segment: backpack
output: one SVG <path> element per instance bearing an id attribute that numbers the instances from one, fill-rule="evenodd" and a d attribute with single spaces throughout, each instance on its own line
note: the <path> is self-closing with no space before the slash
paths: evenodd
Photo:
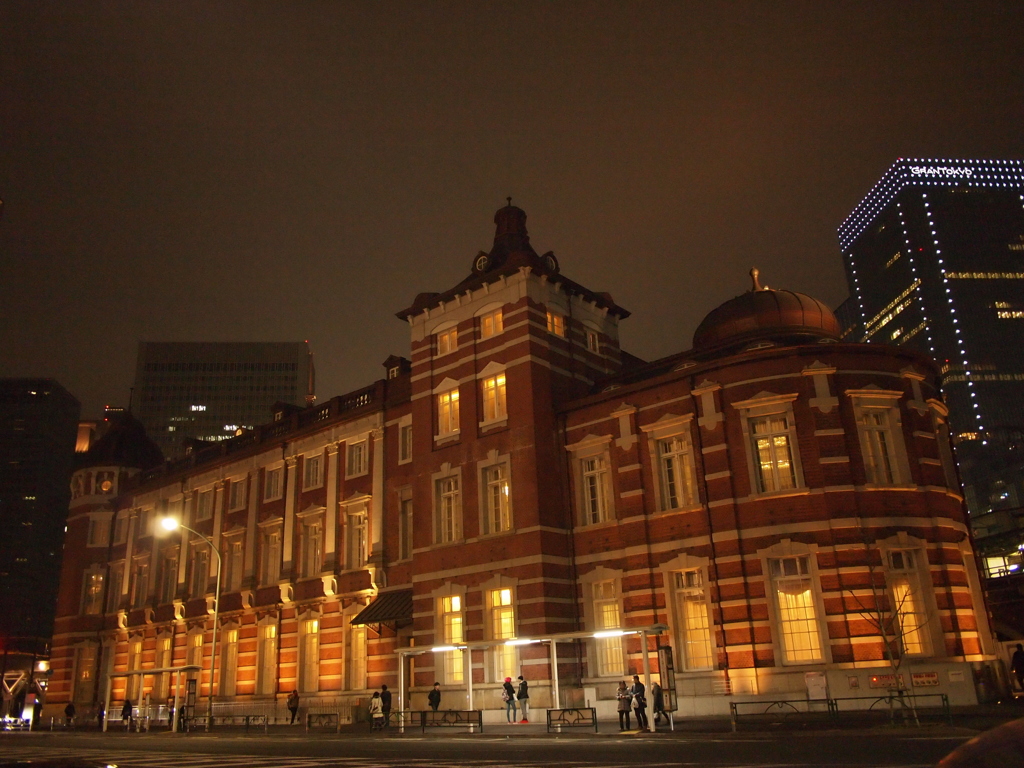
<path id="1" fill-rule="evenodd" d="M 507 689 L 503 689 L 502 694 L 502 701 L 507 702 L 511 699 L 508 692 Z"/>

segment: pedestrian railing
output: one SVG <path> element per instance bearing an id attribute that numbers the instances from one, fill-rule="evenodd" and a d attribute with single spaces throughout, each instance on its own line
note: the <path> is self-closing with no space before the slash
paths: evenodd
<path id="1" fill-rule="evenodd" d="M 427 727 L 458 727 L 479 728 L 480 732 L 483 732 L 482 710 L 468 710 L 464 711 L 454 710 L 427 710 L 402 714 L 413 714 L 413 722 L 418 718 L 421 729 L 425 734 Z"/>
<path id="2" fill-rule="evenodd" d="M 598 732 L 598 722 L 595 708 L 566 708 L 562 709 L 547 709 L 547 732 L 551 733 L 554 729 L 559 731 L 563 728 L 573 728 L 580 727 L 593 728 L 595 733 Z"/>
<path id="3" fill-rule="evenodd" d="M 832 708 L 827 700 L 817 700 L 795 699 L 794 700 L 754 701 L 738 701 L 730 702 L 730 719 L 733 732 L 737 731 L 738 720 L 741 715 L 752 716 L 781 716 L 784 720 L 795 715 L 824 715 L 827 719 L 832 713 Z"/>
<path id="4" fill-rule="evenodd" d="M 797 699 L 768 701 L 735 701 L 730 703 L 732 731 L 736 731 L 739 718 L 772 716 L 781 718 L 823 716 L 837 722 L 841 717 L 873 713 L 877 714 L 886 713 L 890 723 L 894 723 L 897 713 L 906 721 L 913 719 L 917 723 L 919 714 L 932 714 L 939 712 L 952 725 L 950 705 L 947 694 L 913 694 L 896 691 L 890 691 L 880 696 L 843 697 L 818 700 Z"/>
<path id="5" fill-rule="evenodd" d="M 340 732 L 341 716 L 339 712 L 307 712 L 305 719 L 305 729 L 307 733 L 314 728 L 332 727 L 336 733 Z"/>

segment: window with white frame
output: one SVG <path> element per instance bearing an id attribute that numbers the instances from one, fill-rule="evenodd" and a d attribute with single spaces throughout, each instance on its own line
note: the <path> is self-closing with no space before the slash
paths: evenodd
<path id="1" fill-rule="evenodd" d="M 404 560 L 411 558 L 413 550 L 413 502 L 411 491 L 407 489 L 402 491 L 399 500 L 399 559 Z"/>
<path id="2" fill-rule="evenodd" d="M 507 417 L 506 400 L 506 378 L 504 372 L 482 379 L 483 413 L 484 422 L 498 421 Z"/>
<path id="3" fill-rule="evenodd" d="M 457 350 L 457 328 L 453 327 L 436 333 L 437 355 L 441 356 Z"/>
<path id="4" fill-rule="evenodd" d="M 113 544 L 116 545 L 124 544 L 127 539 L 128 525 L 128 518 L 126 513 L 119 513 L 115 521 Z"/>
<path id="5" fill-rule="evenodd" d="M 229 504 L 228 511 L 232 512 L 241 510 L 245 508 L 246 500 L 246 481 L 244 477 L 239 479 L 230 481 L 229 490 Z"/>
<path id="6" fill-rule="evenodd" d="M 104 575 L 102 571 L 96 570 L 89 570 L 84 573 L 83 584 L 82 606 L 81 613 L 88 615 L 100 614 L 102 612 L 103 602 Z"/>
<path id="7" fill-rule="evenodd" d="M 75 648 L 75 678 L 73 700 L 77 703 L 91 703 L 93 698 L 98 669 L 98 646 L 92 642 Z"/>
<path id="8" fill-rule="evenodd" d="M 505 532 L 512 530 L 512 519 L 510 497 L 509 472 L 507 463 L 503 462 L 483 467 L 482 474 L 483 506 L 484 510 L 483 529 L 484 534 Z"/>
<path id="9" fill-rule="evenodd" d="M 502 333 L 503 329 L 503 313 L 501 308 L 482 314 L 479 319 L 481 335 L 481 338 L 488 338 Z"/>
<path id="10" fill-rule="evenodd" d="M 435 502 L 436 512 L 435 541 L 440 544 L 458 541 L 462 536 L 461 505 L 459 477 L 455 474 L 435 480 Z"/>
<path id="11" fill-rule="evenodd" d="M 589 351 L 595 353 L 599 353 L 600 351 L 599 333 L 591 329 L 586 329 L 586 346 Z"/>
<path id="12" fill-rule="evenodd" d="M 204 541 L 197 540 L 192 542 L 191 551 L 191 558 L 189 579 L 190 589 L 189 593 L 192 598 L 202 597 L 206 595 L 209 577 L 209 565 L 210 551 Z"/>
<path id="13" fill-rule="evenodd" d="M 239 648 L 239 630 L 234 628 L 223 630 L 222 659 L 220 673 L 220 695 L 225 696 L 236 696 L 237 684 L 238 660 Z"/>
<path id="14" fill-rule="evenodd" d="M 320 624 L 319 619 L 311 618 L 300 621 L 299 692 L 312 693 L 318 691 L 319 671 L 319 654 L 320 640 L 319 636 Z"/>
<path id="15" fill-rule="evenodd" d="M 822 662 L 822 647 L 815 593 L 808 555 L 770 558 L 768 564 L 775 604 L 779 635 L 781 642 L 784 663 L 791 664 Z"/>
<path id="16" fill-rule="evenodd" d="M 679 434 L 654 441 L 657 454 L 660 506 L 662 511 L 681 508 L 695 504 L 697 500 L 695 485 L 695 469 L 692 449 L 687 435 Z"/>
<path id="17" fill-rule="evenodd" d="M 323 521 L 320 513 L 306 516 L 300 519 L 300 572 L 303 577 L 310 577 L 318 575 L 322 569 L 323 545 Z"/>
<path id="18" fill-rule="evenodd" d="M 118 563 L 110 565 L 110 581 L 108 593 L 107 608 L 107 612 L 112 613 L 118 610 L 121 604 L 124 573 L 124 563 Z"/>
<path id="19" fill-rule="evenodd" d="M 257 693 L 261 695 L 270 695 L 276 693 L 277 687 L 277 625 L 270 623 L 259 625 L 257 647 Z"/>
<path id="20" fill-rule="evenodd" d="M 303 462 L 303 490 L 307 490 L 320 487 L 322 484 L 322 455 L 306 456 Z"/>
<path id="21" fill-rule="evenodd" d="M 918 567 L 919 551 L 909 550 L 888 550 L 887 555 L 888 575 L 891 605 L 890 615 L 886 621 L 892 626 L 887 634 L 895 639 L 898 653 L 909 655 L 924 655 L 928 653 L 929 647 L 925 630 L 927 615 Z"/>
<path id="22" fill-rule="evenodd" d="M 142 654 L 143 644 L 141 640 L 129 640 L 127 671 L 137 671 L 142 669 Z M 140 697 L 142 689 L 142 675 L 129 675 L 126 685 L 126 698 L 137 703 Z"/>
<path id="23" fill-rule="evenodd" d="M 768 493 L 792 489 L 798 485 L 793 456 L 793 445 L 790 414 L 774 414 L 749 418 L 748 424 L 754 463 L 754 470 L 757 492 Z"/>
<path id="24" fill-rule="evenodd" d="M 241 590 L 244 566 L 244 542 L 241 533 L 228 538 L 226 544 L 226 562 L 227 571 L 225 583 L 227 591 L 232 592 Z"/>
<path id="25" fill-rule="evenodd" d="M 366 664 L 366 626 L 352 626 L 349 631 L 349 640 L 346 657 L 346 689 L 351 691 L 364 690 L 366 686 L 367 669 Z"/>
<path id="26" fill-rule="evenodd" d="M 108 535 L 107 518 L 91 517 L 89 520 L 89 526 L 87 536 L 87 546 L 92 547 L 106 546 Z"/>
<path id="27" fill-rule="evenodd" d="M 444 645 L 451 645 L 458 646 L 464 642 L 464 618 L 462 610 L 462 598 L 458 594 L 440 597 L 440 614 Z M 443 652 L 443 661 L 444 683 L 450 685 L 461 684 L 464 678 L 463 650 Z"/>
<path id="28" fill-rule="evenodd" d="M 283 494 L 283 466 L 265 470 L 264 485 L 264 501 L 273 501 L 281 498 Z"/>
<path id="29" fill-rule="evenodd" d="M 674 598 L 678 628 L 677 643 L 682 652 L 681 664 L 687 671 L 711 669 L 714 663 L 711 630 L 706 589 L 704 583 L 703 569 L 696 568 L 673 572 Z"/>
<path id="30" fill-rule="evenodd" d="M 438 437 L 460 433 L 459 413 L 459 392 L 457 388 L 437 394 L 438 424 Z"/>
<path id="31" fill-rule="evenodd" d="M 367 518 L 367 509 L 365 504 L 357 504 L 348 507 L 346 517 L 346 564 L 349 569 L 356 569 L 364 567 L 367 561 L 368 553 Z"/>
<path id="32" fill-rule="evenodd" d="M 277 525 L 265 527 L 261 532 L 260 553 L 260 584 L 264 586 L 275 585 L 280 579 L 281 558 L 282 554 L 281 543 L 281 525 Z"/>
<path id="33" fill-rule="evenodd" d="M 564 317 L 560 314 L 548 310 L 546 314 L 547 328 L 548 332 L 557 336 L 564 337 L 566 334 Z"/>
<path id="34" fill-rule="evenodd" d="M 580 464 L 582 515 L 582 525 L 588 525 L 600 523 L 610 519 L 609 490 L 610 479 L 606 455 L 596 455 L 580 459 Z"/>
<path id="35" fill-rule="evenodd" d="M 149 569 L 150 565 L 148 557 L 143 558 L 138 558 L 134 561 L 133 568 L 131 603 L 132 607 L 137 609 L 144 607 L 149 594 Z"/>
<path id="36" fill-rule="evenodd" d="M 215 492 L 212 490 L 201 491 L 198 496 L 195 521 L 200 522 L 211 518 L 213 513 L 214 499 Z"/>
<path id="37" fill-rule="evenodd" d="M 865 472 L 865 483 L 877 486 L 894 486 L 910 482 L 910 470 L 902 433 L 899 404 L 903 392 L 875 389 L 847 390 L 846 394 L 851 397 Z"/>
<path id="38" fill-rule="evenodd" d="M 593 613 L 595 634 L 617 630 L 621 628 L 621 615 L 616 580 L 604 580 L 591 583 Z M 623 646 L 621 634 L 603 637 L 599 637 L 595 640 L 597 656 L 597 675 L 602 676 L 619 676 L 623 674 Z"/>
<path id="39" fill-rule="evenodd" d="M 488 601 L 490 606 L 491 632 L 491 639 L 497 641 L 506 641 L 515 639 L 516 635 L 515 614 L 512 589 L 505 587 L 489 591 Z M 513 645 L 500 644 L 493 647 L 493 668 L 494 680 L 501 681 L 508 677 L 515 678 L 518 674 L 517 648 Z"/>
<path id="40" fill-rule="evenodd" d="M 406 463 L 412 460 L 413 450 L 413 430 L 411 422 L 399 425 L 399 463 Z"/>
<path id="41" fill-rule="evenodd" d="M 365 474 L 367 471 L 368 460 L 367 439 L 357 442 L 347 443 L 346 448 L 346 477 L 353 477 Z"/>

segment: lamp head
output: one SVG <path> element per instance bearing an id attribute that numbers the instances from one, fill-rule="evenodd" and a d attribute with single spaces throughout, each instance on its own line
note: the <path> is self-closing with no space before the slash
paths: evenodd
<path id="1" fill-rule="evenodd" d="M 173 531 L 179 528 L 180 524 L 176 518 L 170 517 L 165 517 L 161 519 L 160 523 L 165 530 L 169 531 Z"/>

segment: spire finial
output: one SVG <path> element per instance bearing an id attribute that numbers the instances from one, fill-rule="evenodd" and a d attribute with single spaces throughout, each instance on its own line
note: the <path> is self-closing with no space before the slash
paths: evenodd
<path id="1" fill-rule="evenodd" d="M 752 286 L 751 291 L 758 291 L 763 290 L 759 282 L 759 270 L 755 267 L 748 272 L 752 280 Z"/>
<path id="2" fill-rule="evenodd" d="M 511 202 L 512 200 L 511 196 L 508 196 L 506 199 L 509 207 L 511 206 Z"/>

